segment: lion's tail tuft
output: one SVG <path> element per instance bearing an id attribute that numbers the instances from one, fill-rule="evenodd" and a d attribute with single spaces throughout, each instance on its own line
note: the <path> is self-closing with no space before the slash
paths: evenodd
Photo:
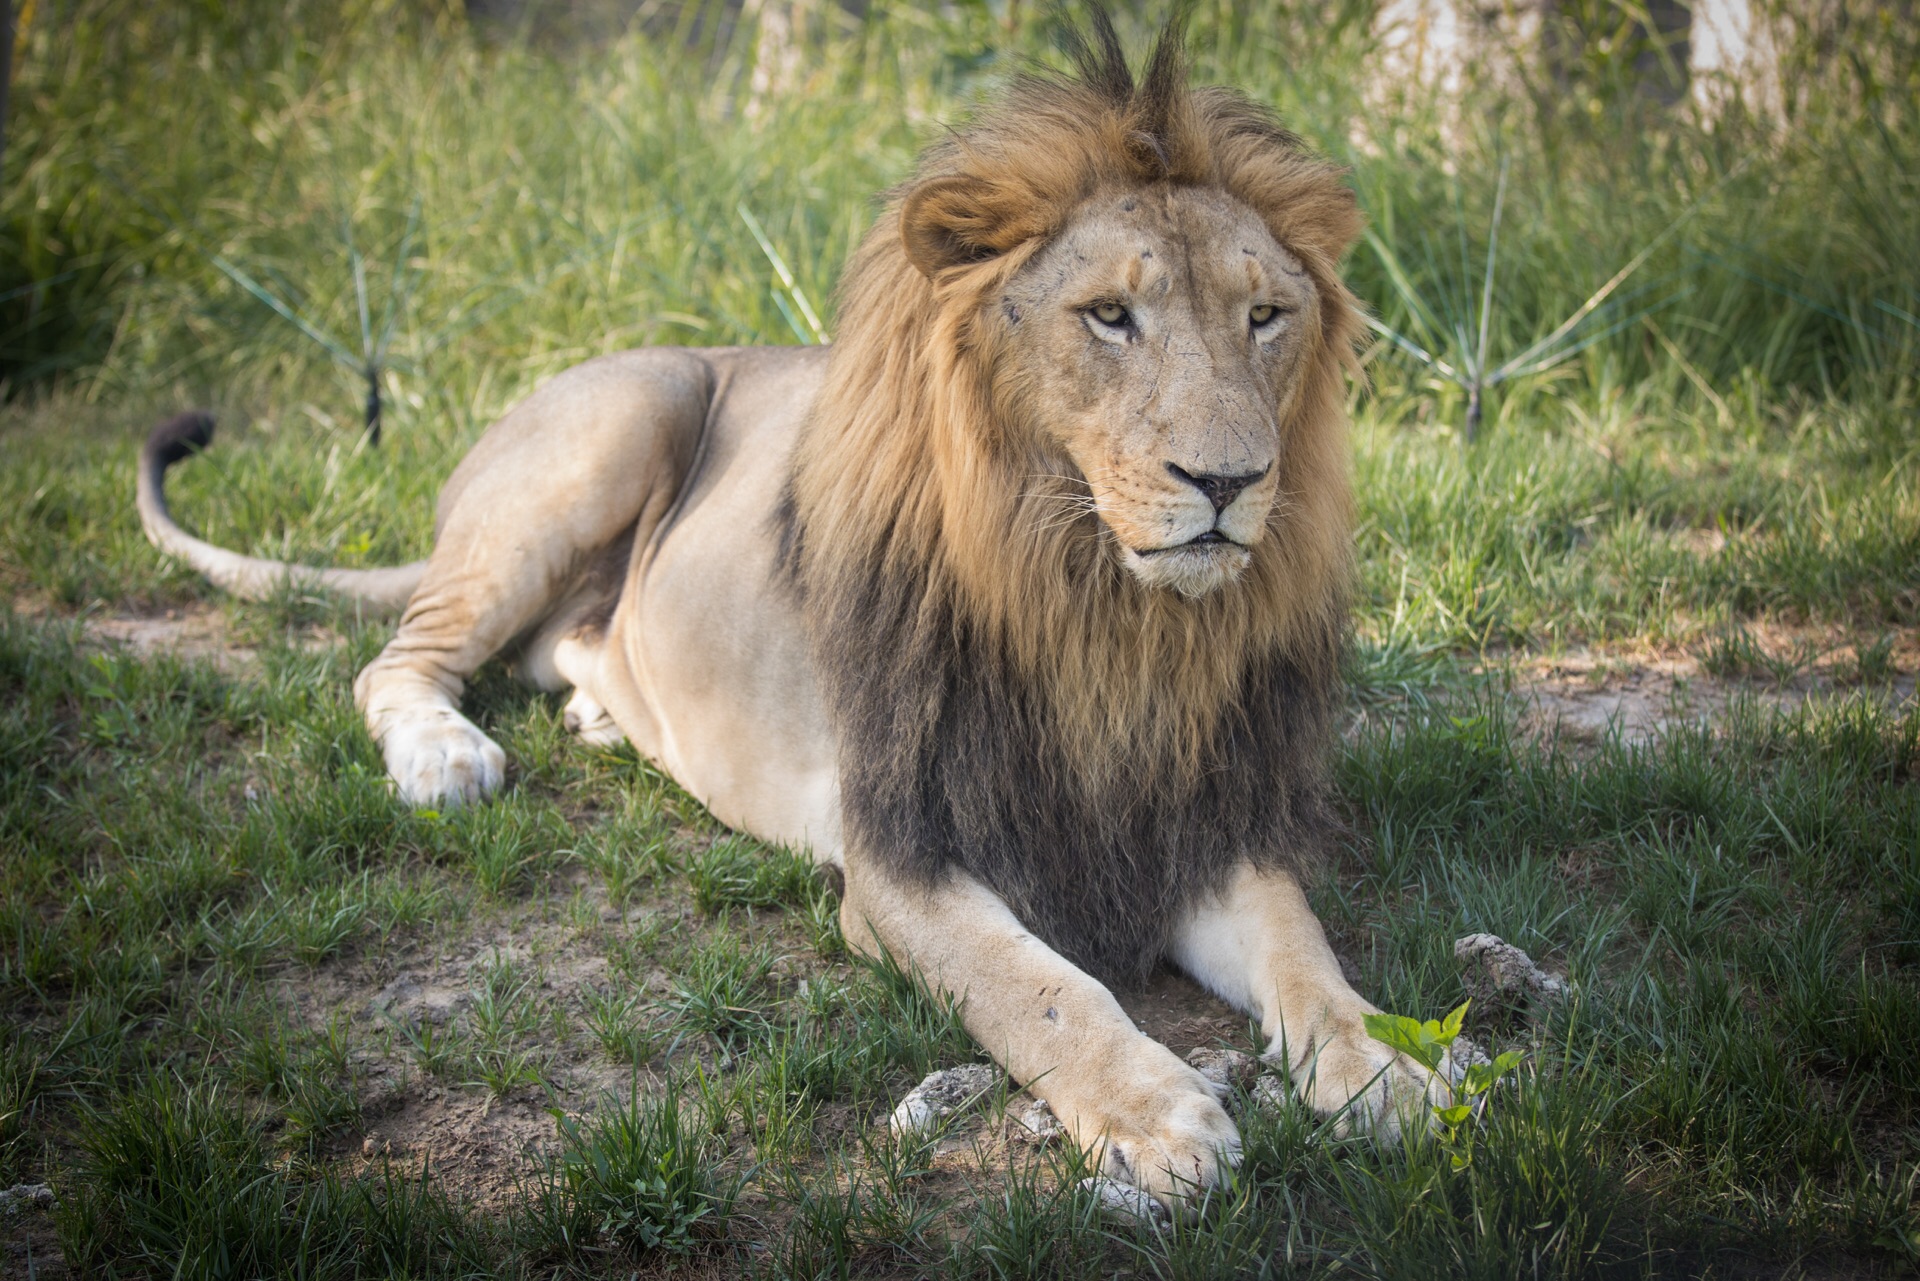
<path id="1" fill-rule="evenodd" d="M 165 500 L 164 481 L 167 468 L 209 447 L 216 421 L 205 411 L 186 411 L 162 422 L 150 432 L 140 458 L 136 504 L 143 528 L 151 542 L 163 552 L 183 561 L 221 588 L 244 599 L 266 599 L 287 586 L 323 591 L 369 607 L 374 612 L 396 614 L 403 610 L 425 571 L 425 561 L 396 567 L 358 570 L 313 567 L 248 556 L 212 545 L 191 535 L 173 520 Z"/>
<path id="2" fill-rule="evenodd" d="M 214 435 L 215 421 L 206 411 L 190 410 L 159 423 L 150 433 L 143 452 L 143 463 L 147 468 L 158 467 L 161 471 L 208 447 Z"/>

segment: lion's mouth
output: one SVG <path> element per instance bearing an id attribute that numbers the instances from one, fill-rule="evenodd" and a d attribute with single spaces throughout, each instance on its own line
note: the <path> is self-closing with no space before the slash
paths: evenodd
<path id="1" fill-rule="evenodd" d="M 1145 557 L 1188 551 L 1208 552 L 1216 548 L 1243 550 L 1244 546 L 1227 537 L 1217 529 L 1211 529 L 1185 542 L 1157 548 L 1138 550 L 1136 554 Z"/>

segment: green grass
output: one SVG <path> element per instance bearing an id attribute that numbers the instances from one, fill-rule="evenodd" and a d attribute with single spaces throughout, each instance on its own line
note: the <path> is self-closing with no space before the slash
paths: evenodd
<path id="1" fill-rule="evenodd" d="M 1547 90 L 1449 127 L 1445 109 L 1365 82 L 1365 6 L 1199 3 L 1193 31 L 1201 77 L 1240 83 L 1344 161 L 1409 290 L 1364 246 L 1347 275 L 1396 329 L 1472 316 L 1500 166 L 1508 171 L 1489 347 L 1524 350 L 1643 248 L 1621 328 L 1554 369 L 1498 388 L 1469 447 L 1460 389 L 1383 347 L 1354 396 L 1359 576 L 1352 678 L 1362 719 L 1338 767 L 1351 835 L 1314 901 L 1368 996 L 1428 1017 L 1459 1003 L 1452 939 L 1493 931 L 1572 978 L 1576 998 L 1541 1023 L 1490 1014 L 1473 1035 L 1528 1052 L 1520 1082 L 1499 1091 L 1464 1171 L 1433 1143 L 1380 1151 L 1291 1108 L 1246 1113 L 1244 1176 L 1188 1224 L 1134 1233 L 1093 1212 L 1077 1154 L 1000 1143 L 997 1099 L 931 1146 L 886 1136 L 886 1113 L 925 1071 L 977 1058 L 954 1015 L 897 967 L 850 960 L 829 892 L 800 857 L 728 833 L 634 754 L 574 744 L 555 701 L 483 671 L 468 706 L 509 755 L 511 788 L 492 804 L 440 815 L 397 805 L 350 701 L 350 681 L 389 633 L 323 601 L 226 602 L 148 548 L 130 510 L 136 441 L 165 409 L 206 402 L 224 414 L 221 445 L 176 476 L 175 510 L 208 538 L 261 553 L 367 565 L 424 553 L 436 487 L 488 421 L 542 378 L 592 353 L 645 342 L 792 342 L 806 329 L 738 208 L 746 206 L 819 309 L 883 187 L 1018 55 L 1045 48 L 1047 19 L 1001 5 L 885 5 L 804 31 L 803 82 L 752 104 L 750 33 L 717 41 L 705 23 L 585 45 L 521 40 L 368 5 L 144 8 L 84 0 L 41 7 L 18 63 L 0 227 L 0 1185 L 50 1180 L 61 1204 L 36 1240 L 84 1275 L 529 1276 L 703 1267 L 717 1275 L 982 1277 L 1906 1275 L 1920 1253 L 1920 714 L 1906 689 L 1920 617 L 1920 356 L 1915 32 L 1893 23 L 1840 59 L 1796 51 L 1790 128 L 1737 117 L 1697 129 L 1631 89 L 1632 42 L 1589 49 Z M 1641 653 L 1690 654 L 1729 702 L 1715 723 L 1642 742 L 1543 737 L 1508 691 L 1509 672 L 1585 647 L 1629 667 Z M 363 1151 L 431 1107 L 535 1117 L 544 1146 L 483 1178 L 424 1139 Z M 384 347 L 385 442 L 362 440 L 360 382 L 215 264 L 221 258 L 357 351 L 356 256 Z M 86 639 L 90 615 L 207 614 L 247 660 L 147 657 Z M 445 988 L 440 1006 L 375 1003 L 408 976 Z"/>

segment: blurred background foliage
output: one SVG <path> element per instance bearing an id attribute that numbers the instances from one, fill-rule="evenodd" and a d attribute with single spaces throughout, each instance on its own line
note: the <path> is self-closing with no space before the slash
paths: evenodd
<path id="1" fill-rule="evenodd" d="M 1008 69 L 1050 54 L 1057 13 L 1009 0 L 834 5 L 827 0 L 597 6 L 391 0 L 130 4 L 107 0 L 42 0 L 21 37 L 0 214 L 0 376 L 14 399 L 54 388 L 355 406 L 349 374 L 235 280 L 234 267 L 358 353 L 357 259 L 374 321 L 389 317 L 388 392 L 404 407 L 430 396 L 462 416 L 489 413 L 533 378 L 593 352 L 646 342 L 794 341 L 740 207 L 759 218 L 805 294 L 824 305 L 846 254 L 915 153 Z M 1240 85 L 1352 170 L 1372 222 L 1420 299 L 1471 331 L 1493 233 L 1497 173 L 1507 170 L 1490 317 L 1494 349 L 1524 351 L 1637 254 L 1653 252 L 1582 335 L 1616 329 L 1553 375 L 1592 382 L 1674 374 L 1725 394 L 1883 392 L 1910 369 L 1920 331 L 1919 34 L 1895 4 L 1792 17 L 1779 54 L 1782 100 L 1758 112 L 1735 100 L 1708 114 L 1669 85 L 1676 39 L 1659 17 L 1623 0 L 1562 0 L 1529 51 L 1478 57 L 1451 91 L 1397 76 L 1381 60 L 1378 14 L 1366 0 L 1199 0 L 1191 24 L 1197 78 Z M 1381 254 L 1363 247 L 1348 269 L 1358 292 L 1397 330 L 1419 327 Z M 1120 5 L 1122 24 L 1142 47 L 1164 6 Z M 1375 369 L 1382 391 L 1431 373 L 1410 360 Z"/>

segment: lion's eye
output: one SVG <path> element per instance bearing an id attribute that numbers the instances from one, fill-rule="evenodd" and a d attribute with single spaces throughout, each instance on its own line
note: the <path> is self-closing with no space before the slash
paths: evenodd
<path id="1" fill-rule="evenodd" d="M 1129 315 L 1126 309 L 1117 303 L 1108 302 L 1097 305 L 1091 309 L 1092 316 L 1102 324 L 1111 327 L 1121 327 L 1128 323 Z"/>
<path id="2" fill-rule="evenodd" d="M 1255 328 L 1262 328 L 1272 323 L 1279 314 L 1279 310 L 1276 306 L 1265 304 L 1253 306 L 1249 314 L 1250 321 Z"/>

